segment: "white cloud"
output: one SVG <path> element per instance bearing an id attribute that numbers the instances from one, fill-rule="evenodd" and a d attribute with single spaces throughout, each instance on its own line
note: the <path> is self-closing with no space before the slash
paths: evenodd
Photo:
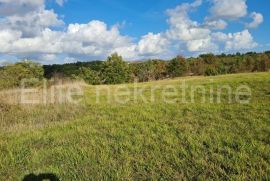
<path id="1" fill-rule="evenodd" d="M 140 38 L 137 42 L 130 37 L 122 35 L 117 24 L 111 27 L 102 21 L 94 20 L 84 24 L 77 23 L 66 25 L 64 23 L 53 10 L 47 10 L 44 4 L 44 0 L 0 0 L 0 11 L 3 6 L 11 8 L 15 1 L 17 4 L 15 8 L 5 12 L 0 12 L 4 17 L 0 22 L 0 54 L 11 54 L 19 58 L 33 58 L 39 60 L 43 63 L 57 61 L 72 62 L 79 60 L 102 59 L 114 52 L 117 52 L 129 60 L 159 57 L 166 58 L 173 56 L 180 52 L 195 54 L 209 52 L 218 52 L 221 50 L 231 51 L 255 48 L 256 44 L 248 30 L 234 33 L 215 32 L 227 28 L 226 18 L 232 19 L 246 15 L 246 5 L 244 0 L 234 0 L 233 2 L 241 6 L 231 10 L 235 12 L 220 13 L 218 7 L 222 4 L 221 0 L 214 0 L 214 5 L 211 10 L 212 16 L 205 18 L 204 22 L 195 21 L 190 18 L 189 13 L 193 12 L 202 4 L 202 0 L 196 0 L 192 3 L 185 3 L 167 11 L 169 28 L 163 32 L 157 33 L 148 33 Z M 253 16 L 255 22 L 259 22 L 257 16 L 259 13 Z M 57 30 L 53 29 L 57 26 L 64 27 Z M 225 4 L 223 8 L 229 8 L 224 0 Z M 63 1 L 56 1 L 61 5 Z M 27 6 L 26 11 L 23 6 Z M 14 12 L 16 8 L 18 12 Z"/>
<path id="2" fill-rule="evenodd" d="M 218 51 L 218 45 L 212 42 L 210 37 L 205 39 L 194 40 L 187 42 L 187 45 L 188 51 L 193 52 L 213 52 L 213 53 L 217 51 Z"/>
<path id="3" fill-rule="evenodd" d="M 139 56 L 137 50 L 137 45 L 135 44 L 129 44 L 129 45 L 118 47 L 112 50 L 111 53 L 115 53 L 116 52 L 123 56 L 125 58 L 129 60 L 139 59 Z"/>
<path id="4" fill-rule="evenodd" d="M 203 28 L 199 27 L 197 22 L 191 20 L 189 17 L 188 13 L 196 8 L 201 5 L 202 1 L 198 0 L 193 3 L 189 4 L 185 3 L 176 7 L 177 8 L 167 10 L 167 14 L 169 17 L 168 22 L 170 26 L 170 28 L 166 31 L 167 35 L 170 39 L 188 41 L 188 40 L 201 39 L 209 35 L 210 30 Z"/>
<path id="5" fill-rule="evenodd" d="M 243 32 L 231 33 L 227 35 L 227 39 L 228 39 L 225 44 L 225 49 L 228 50 L 237 50 L 250 49 L 255 48 L 258 44 L 255 42 L 254 41 L 252 36 L 247 29 L 242 31 Z"/>
<path id="6" fill-rule="evenodd" d="M 212 39 L 216 42 L 221 43 L 223 43 L 227 41 L 228 39 L 228 35 L 224 33 L 220 32 L 215 32 L 211 34 Z"/>
<path id="7" fill-rule="evenodd" d="M 147 35 L 143 36 L 141 40 L 139 42 L 137 47 L 138 51 L 139 54 L 145 56 L 143 55 L 147 55 L 151 56 L 161 54 L 166 52 L 168 48 L 169 44 L 169 42 L 162 34 L 158 33 L 159 34 L 148 33 Z"/>
<path id="8" fill-rule="evenodd" d="M 64 62 L 65 63 L 73 63 L 78 61 L 76 58 L 72 57 L 65 57 Z"/>
<path id="9" fill-rule="evenodd" d="M 115 48 L 116 47 L 121 46 L 124 44 L 128 44 L 130 40 L 130 38 L 129 37 L 121 36 L 117 26 L 113 26 L 110 30 L 105 23 L 100 21 L 95 20 L 93 21 L 92 21 L 87 24 L 70 24 L 67 31 L 68 37 L 66 38 L 71 39 L 77 41 L 82 42 L 84 46 L 94 45 L 99 46 Z"/>
<path id="10" fill-rule="evenodd" d="M 247 12 L 247 9 L 246 0 L 212 0 L 213 4 L 213 6 L 210 11 L 211 11 L 213 17 L 218 18 L 233 19 L 237 19 L 246 16 Z"/>
<path id="11" fill-rule="evenodd" d="M 225 51 L 233 51 L 249 49 L 255 48 L 258 45 L 254 40 L 252 36 L 248 30 L 242 30 L 244 31 L 234 33 L 230 33 L 226 34 L 221 32 L 216 32 L 212 34 L 212 37 L 214 41 L 218 42 L 224 46 Z"/>
<path id="12" fill-rule="evenodd" d="M 212 40 L 211 36 L 211 31 L 209 27 L 211 23 L 208 23 L 208 26 L 202 25 L 196 21 L 192 21 L 189 16 L 189 12 L 194 10 L 201 5 L 202 1 L 196 1 L 193 3 L 189 4 L 185 3 L 176 7 L 176 8 L 168 10 L 167 13 L 169 17 L 168 24 L 169 22 L 170 27 L 166 32 L 167 37 L 172 41 L 177 44 L 182 43 L 186 46 L 181 48 L 186 48 L 187 51 L 192 52 L 196 52 L 215 51 L 219 48 L 218 47 Z M 211 25 L 212 27 L 213 29 L 213 25 Z"/>
<path id="13" fill-rule="evenodd" d="M 230 51 L 234 51 L 247 49 L 251 49 L 257 46 L 257 44 L 248 30 L 244 30 L 240 32 L 226 34 L 221 32 L 215 32 L 215 30 L 221 30 L 227 28 L 227 22 L 220 18 L 230 19 L 234 19 L 242 17 L 247 14 L 247 6 L 245 0 L 213 0 L 214 4 L 211 10 L 212 13 L 212 17 L 206 17 L 204 23 L 200 24 L 199 22 L 191 20 L 189 16 L 189 12 L 194 10 L 200 5 L 200 1 L 195 1 L 195 3 L 189 4 L 186 3 L 176 7 L 175 9 L 168 10 L 167 13 L 169 16 L 168 24 L 169 22 L 170 27 L 167 31 L 167 37 L 175 42 L 173 43 L 184 43 L 188 52 L 218 52 L 221 50 Z"/>
<path id="14" fill-rule="evenodd" d="M 129 38 L 121 35 L 116 27 L 108 28 L 106 24 L 102 22 L 98 21 L 92 21 L 87 24 L 70 24 L 66 32 L 60 31 L 54 31 L 48 28 L 44 29 L 39 36 L 23 38 L 21 32 L 17 31 L 15 32 L 10 30 L 0 31 L 0 41 L 3 45 L 4 49 L 0 49 L 0 52 L 3 53 L 13 52 L 19 54 L 64 54 L 83 55 L 91 57 L 102 57 L 109 54 L 116 48 L 120 48 L 131 44 Z"/>
<path id="15" fill-rule="evenodd" d="M 43 7 L 44 7 L 44 0 L 0 0 L 0 16 L 4 16 L 19 15 L 23 15 L 29 13 L 29 12 L 37 10 Z"/>
<path id="16" fill-rule="evenodd" d="M 263 15 L 259 13 L 253 12 L 252 12 L 250 16 L 253 20 L 252 22 L 247 24 L 246 26 L 249 28 L 257 28 L 264 20 Z"/>
<path id="17" fill-rule="evenodd" d="M 19 39 L 21 37 L 22 33 L 18 31 L 12 30 L 0 30 L 0 48 L 1 46 L 0 52 L 3 53 L 11 53 L 13 52 L 12 47 L 12 43 Z"/>
<path id="18" fill-rule="evenodd" d="M 206 18 L 204 25 L 206 27 L 210 29 L 218 30 L 222 30 L 226 28 L 228 24 L 227 23 L 227 22 L 221 19 L 215 20 L 210 20 Z"/>
<path id="19" fill-rule="evenodd" d="M 56 2 L 59 6 L 63 6 L 64 2 L 64 0 L 56 0 Z"/>
<path id="20" fill-rule="evenodd" d="M 131 42 L 131 38 L 121 35 L 116 25 L 110 28 L 103 22 L 99 21 L 91 21 L 87 24 L 71 24 L 67 26 L 66 30 L 55 31 L 50 27 L 60 26 L 64 25 L 64 23 L 53 10 L 45 10 L 44 0 L 16 0 L 12 1 L 8 0 L 0 0 L 0 9 L 4 7 L 12 7 L 15 9 L 10 9 L 10 12 L 1 12 L 4 17 L 0 23 L 0 44 L 1 46 L 0 53 L 10 53 L 14 54 L 18 57 L 27 58 L 39 58 L 45 61 L 51 60 L 62 54 L 74 57 L 79 57 L 83 58 L 88 57 L 96 57 L 101 58 L 111 53 L 116 50 L 124 50 L 124 47 L 134 46 Z M 17 3 L 15 7 L 13 7 L 14 3 Z"/>
<path id="21" fill-rule="evenodd" d="M 28 37 L 32 37 L 37 35 L 41 33 L 44 29 L 48 27 L 59 26 L 64 25 L 64 23 L 62 20 L 58 19 L 58 15 L 53 12 L 55 11 L 51 10 L 49 10 L 41 9 L 37 11 L 33 11 L 23 15 L 15 15 L 9 16 L 5 18 L 3 23 L 0 26 L 1 29 L 14 29 L 22 32 L 24 36 Z"/>

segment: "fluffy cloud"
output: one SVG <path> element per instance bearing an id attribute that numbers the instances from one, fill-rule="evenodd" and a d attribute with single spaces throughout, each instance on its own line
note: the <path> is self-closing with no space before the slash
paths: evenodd
<path id="1" fill-rule="evenodd" d="M 227 23 L 227 22 L 221 19 L 215 20 L 211 20 L 207 18 L 206 19 L 204 24 L 205 26 L 206 27 L 210 29 L 218 30 L 222 30 L 226 28 L 228 24 Z"/>
<path id="2" fill-rule="evenodd" d="M 186 41 L 190 40 L 201 39 L 206 37 L 209 35 L 210 31 L 207 29 L 199 27 L 197 22 L 191 20 L 188 15 L 189 12 L 194 9 L 201 5 L 202 1 L 198 0 L 191 4 L 185 3 L 176 7 L 177 8 L 167 10 L 167 14 L 169 17 L 168 22 L 170 26 L 170 29 L 166 31 L 168 38 L 176 40 L 181 40 Z"/>
<path id="3" fill-rule="evenodd" d="M 3 29 L 9 29 L 21 31 L 23 35 L 23 37 L 32 37 L 37 35 L 41 33 L 45 28 L 64 25 L 64 23 L 62 20 L 58 19 L 58 15 L 53 12 L 55 11 L 51 10 L 49 10 L 41 9 L 37 11 L 33 11 L 23 15 L 14 15 L 6 17 L 2 23 L 0 23 L 0 28 Z"/>
<path id="4" fill-rule="evenodd" d="M 185 46 L 188 52 L 202 52 L 200 53 L 208 52 L 231 51 L 235 51 L 247 49 L 251 49 L 257 46 L 257 44 L 248 30 L 244 30 L 240 32 L 226 34 L 222 32 L 216 32 L 216 30 L 224 30 L 227 26 L 227 22 L 220 18 L 229 19 L 234 19 L 242 17 L 247 14 L 247 6 L 245 0 L 213 0 L 214 5 L 211 9 L 212 17 L 206 17 L 204 23 L 200 23 L 196 21 L 192 21 L 189 16 L 189 13 L 201 5 L 201 1 L 196 1 L 190 4 L 185 3 L 173 9 L 167 11 L 169 18 L 168 22 L 170 26 L 166 33 L 168 38 L 174 40 L 182 42 Z M 261 18 L 259 17 L 258 13 L 252 13 L 252 17 L 254 18 L 254 22 L 251 22 L 252 26 L 257 25 L 257 24 Z"/>
<path id="5" fill-rule="evenodd" d="M 248 30 L 243 30 L 245 31 L 235 33 L 231 34 L 233 33 L 228 34 L 227 37 L 228 40 L 226 41 L 225 48 L 227 50 L 236 50 L 251 49 L 257 46 L 257 43 L 255 43 L 252 36 L 249 32 Z"/>
<path id="6" fill-rule="evenodd" d="M 139 54 L 144 56 L 147 55 L 151 56 L 164 53 L 166 52 L 169 44 L 169 42 L 162 34 L 158 33 L 159 34 L 148 33 L 147 35 L 143 36 L 141 40 L 139 42 L 137 47 L 138 51 Z"/>
<path id="7" fill-rule="evenodd" d="M 187 42 L 187 47 L 188 51 L 193 52 L 213 52 L 213 53 L 218 51 L 218 45 L 213 42 L 212 41 L 210 37 L 205 39 L 194 40 Z"/>
<path id="8" fill-rule="evenodd" d="M 198 0 L 191 4 L 185 3 L 181 5 L 180 5 L 173 9 L 167 10 L 167 13 L 169 17 L 168 22 L 170 26 L 170 27 L 166 32 L 167 38 L 171 40 L 175 43 L 179 42 L 179 41 L 184 44 L 186 49 L 191 52 L 203 51 L 210 50 L 210 47 L 217 47 L 211 42 L 211 38 L 210 36 L 211 30 L 202 26 L 197 22 L 196 21 L 192 21 L 189 17 L 189 12 L 193 10 L 194 10 L 201 5 L 202 1 Z"/>
<path id="9" fill-rule="evenodd" d="M 113 26 L 110 30 L 104 22 L 93 20 L 95 21 L 92 21 L 87 24 L 70 24 L 68 27 L 67 33 L 68 35 L 68 39 L 71 40 L 80 42 L 85 46 L 90 46 L 92 45 L 98 47 L 102 45 L 102 46 L 114 48 L 122 45 L 129 42 L 131 40 L 127 37 L 123 36 L 121 36 L 117 26 Z"/>
<path id="10" fill-rule="evenodd" d="M 58 31 L 54 31 L 48 28 L 44 29 L 39 36 L 27 38 L 23 38 L 21 32 L 16 32 L 17 36 L 14 37 L 15 32 L 7 30 L 3 31 L 0 31 L 0 38 L 8 48 L 0 50 L 2 54 L 3 53 L 11 51 L 21 54 L 33 53 L 34 54 L 38 53 L 43 54 L 59 54 L 63 53 L 70 54 L 78 54 L 96 56 L 100 56 L 109 54 L 115 48 L 130 44 L 130 38 L 120 35 L 118 29 L 114 27 L 110 29 L 107 27 L 105 23 L 98 21 L 92 21 L 87 24 L 70 24 L 66 32 Z"/>
<path id="11" fill-rule="evenodd" d="M 43 7 L 44 7 L 44 0 L 0 0 L 0 16 L 6 16 L 17 15 L 21 15 L 29 13 L 29 12 L 37 10 Z"/>
<path id="12" fill-rule="evenodd" d="M 43 0 L 0 0 L 0 15 L 4 17 L 0 22 L 0 54 L 6 54 L 22 58 L 31 58 L 40 60 L 43 63 L 53 63 L 60 60 L 67 62 L 73 62 L 76 60 L 101 59 L 116 51 L 127 59 L 139 59 L 159 57 L 167 58 L 173 56 L 180 52 L 195 54 L 209 52 L 232 51 L 255 48 L 256 44 L 248 30 L 244 30 L 240 32 L 230 33 L 216 32 L 227 28 L 226 18 L 233 19 L 246 15 L 246 5 L 244 0 L 234 0 L 233 2 L 241 6 L 231 10 L 228 6 L 227 1 L 213 0 L 214 4 L 211 10 L 212 16 L 207 17 L 202 23 L 195 21 L 190 18 L 189 14 L 197 9 L 202 4 L 202 0 L 196 0 L 192 3 L 184 3 L 172 9 L 167 10 L 169 28 L 163 32 L 157 33 L 148 33 L 140 38 L 136 43 L 133 38 L 121 34 L 117 25 L 110 27 L 104 22 L 96 20 L 91 21 L 85 24 L 80 24 L 76 23 L 67 25 L 63 22 L 53 10 L 46 10 Z M 259 13 L 252 13 L 253 22 L 247 26 L 254 27 L 260 24 Z M 1 11 L 2 7 L 12 7 L 15 1 L 16 6 L 6 11 Z M 230 10 L 224 13 L 219 12 L 221 7 Z M 60 6 L 65 1 L 56 1 Z M 57 26 L 64 27 L 57 30 L 53 29 Z"/>
<path id="13" fill-rule="evenodd" d="M 4 12 L 0 11 L 4 17 L 0 22 L 0 47 L 1 45 L 0 53 L 13 54 L 20 58 L 30 58 L 41 59 L 41 61 L 49 61 L 56 60 L 61 55 L 73 57 L 82 59 L 91 57 L 102 58 L 116 50 L 122 50 L 126 49 L 125 46 L 127 46 L 134 51 L 137 47 L 132 48 L 131 38 L 121 35 L 116 25 L 110 28 L 103 22 L 99 21 L 91 21 L 87 24 L 72 24 L 68 25 L 65 31 L 55 31 L 50 27 L 63 26 L 64 23 L 53 10 L 45 10 L 44 0 L 17 0 L 13 1 L 5 0 L 0 0 L 0 8 L 12 7 L 15 9 L 10 9 L 10 12 Z M 61 4 L 63 1 L 56 1 Z M 16 6 L 13 6 L 15 2 Z"/>
<path id="14" fill-rule="evenodd" d="M 9 53 L 13 52 L 12 47 L 12 43 L 19 39 L 21 37 L 22 33 L 18 31 L 10 30 L 0 30 L 0 44 L 1 50 L 0 48 L 1 53 Z"/>
<path id="15" fill-rule="evenodd" d="M 217 18 L 234 19 L 240 18 L 246 16 L 247 12 L 247 9 L 246 0 L 212 0 L 213 4 L 213 6 L 210 11 L 211 11 L 213 17 Z"/>
<path id="16" fill-rule="evenodd" d="M 244 31 L 234 33 L 230 33 L 226 34 L 221 32 L 213 33 L 212 37 L 216 41 L 224 44 L 225 48 L 226 51 L 237 50 L 251 49 L 257 46 L 258 44 L 255 42 L 254 41 L 252 36 L 248 30 L 242 30 Z"/>
<path id="17" fill-rule="evenodd" d="M 256 28 L 262 23 L 264 19 L 262 14 L 254 12 L 252 12 L 250 16 L 253 20 L 252 22 L 247 24 L 246 26 L 249 28 Z"/>

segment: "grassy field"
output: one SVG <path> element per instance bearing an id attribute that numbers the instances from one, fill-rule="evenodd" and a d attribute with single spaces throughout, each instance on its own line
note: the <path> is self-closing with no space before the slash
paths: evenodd
<path id="1" fill-rule="evenodd" d="M 27 174 L 53 173 L 63 180 L 155 180 L 204 179 L 243 180 L 253 180 L 270 179 L 270 73 L 239 74 L 210 77 L 191 77 L 145 83 L 107 86 L 87 86 L 80 104 L 76 105 L 69 104 L 28 106 L 0 104 L 0 180 L 20 180 Z M 237 87 L 245 85 L 251 88 L 251 96 L 241 95 L 236 98 Z M 181 87 L 183 80 L 188 87 L 197 86 L 204 87 L 205 100 L 200 91 L 195 91 L 193 97 L 191 89 L 187 88 L 185 92 Z M 224 85 L 231 87 L 231 91 L 225 88 L 220 94 L 215 90 Z M 242 104 L 238 101 L 250 98 L 249 104 Z M 121 89 L 129 90 L 133 93 L 124 93 Z M 109 98 L 108 90 L 110 90 L 113 98 Z M 136 90 L 142 88 L 142 95 Z M 171 92 L 175 87 L 177 92 Z"/>

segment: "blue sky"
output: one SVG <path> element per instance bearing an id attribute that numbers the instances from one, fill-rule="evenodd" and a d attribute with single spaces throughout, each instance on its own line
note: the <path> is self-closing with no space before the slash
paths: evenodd
<path id="1" fill-rule="evenodd" d="M 53 9 L 60 15 L 64 16 L 64 20 L 67 24 L 74 23 L 87 23 L 92 20 L 100 20 L 105 22 L 111 26 L 117 23 L 122 24 L 124 21 L 125 25 L 121 30 L 123 34 L 135 37 L 139 37 L 151 32 L 157 33 L 163 31 L 168 28 L 166 12 L 167 9 L 171 9 L 182 3 L 189 2 L 193 2 L 186 0 L 147 0 L 143 1 L 125 0 L 97 0 L 93 1 L 89 0 L 68 0 L 63 7 L 59 6 L 54 2 L 50 1 L 48 3 L 48 7 Z M 257 11 L 263 14 L 264 18 L 264 21 L 259 28 L 251 30 L 258 41 L 265 44 L 270 43 L 270 38 L 269 34 L 270 30 L 270 14 L 269 10 L 270 4 L 269 0 L 260 0 L 260 4 L 255 0 L 247 0 L 248 9 L 250 12 Z M 190 15 L 196 20 L 203 20 L 203 18 L 209 14 L 209 1 Z M 244 28 L 243 24 L 232 22 L 226 32 L 240 31 Z M 267 34 L 269 38 L 266 40 Z M 242 18 L 244 20 L 249 18 Z"/>
<path id="2" fill-rule="evenodd" d="M 260 4 L 254 0 L 196 0 L 192 1 L 174 0 L 148 0 L 142 1 L 124 0 L 27 0 L 0 0 L 0 44 L 2 48 L 0 52 L 0 62 L 12 62 L 24 59 L 32 59 L 45 64 L 103 59 L 111 53 L 117 52 L 128 60 L 134 60 L 152 58 L 161 58 L 168 59 L 179 54 L 186 56 L 194 56 L 204 53 L 228 53 L 254 51 L 262 51 L 270 49 L 270 17 L 268 0 L 260 0 Z"/>

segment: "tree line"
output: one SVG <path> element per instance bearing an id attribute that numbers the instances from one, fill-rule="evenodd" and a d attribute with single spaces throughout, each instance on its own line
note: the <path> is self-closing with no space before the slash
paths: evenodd
<path id="1" fill-rule="evenodd" d="M 106 61 L 79 62 L 60 65 L 42 65 L 29 61 L 25 61 L 0 67 L 0 88 L 18 87 L 23 79 L 27 79 L 26 86 L 37 86 L 43 78 L 50 79 L 54 78 L 80 80 L 84 80 L 86 83 L 94 85 L 103 84 L 116 84 L 132 82 L 144 82 L 184 76 L 193 76 L 197 75 L 212 76 L 223 74 L 227 74 L 249 72 L 258 72 L 269 71 L 270 67 L 270 51 L 261 53 L 251 52 L 243 54 L 239 53 L 233 54 L 223 54 L 219 55 L 209 54 L 204 54 L 197 57 L 185 58 L 181 56 L 178 56 L 170 60 L 164 60 L 156 59 L 144 61 L 127 62 L 119 55 L 115 53 L 108 57 Z"/>

